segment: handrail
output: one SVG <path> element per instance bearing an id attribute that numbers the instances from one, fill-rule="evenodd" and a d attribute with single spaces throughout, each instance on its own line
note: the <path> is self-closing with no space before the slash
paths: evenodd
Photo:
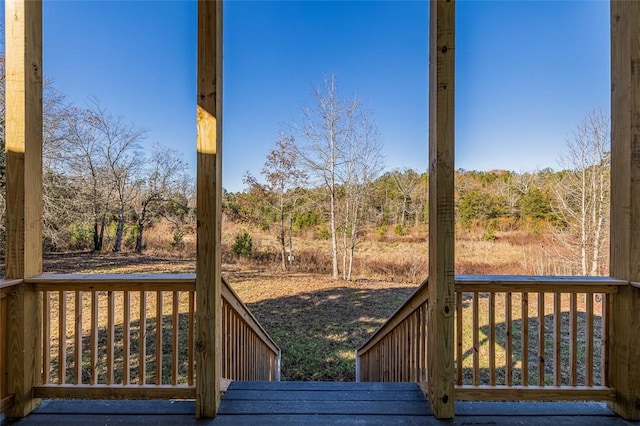
<path id="1" fill-rule="evenodd" d="M 79 398 L 98 397 L 107 399 L 128 397 L 139 398 L 191 397 L 194 391 L 195 305 L 196 274 L 43 274 L 23 280 L 36 291 L 43 293 L 44 320 L 43 353 L 43 384 L 35 387 L 35 394 L 41 397 Z M 238 380 L 279 380 L 280 362 L 280 349 L 223 277 L 221 298 L 224 316 L 222 320 L 222 358 L 229 360 L 222 368 L 229 373 L 227 378 Z M 156 306 L 151 313 L 148 296 Z M 189 318 L 185 321 L 179 317 L 188 314 Z M 155 343 L 155 351 L 146 345 Z M 102 366 L 100 372 L 96 370 L 98 363 Z M 61 341 L 60 335 L 70 336 Z M 96 337 L 106 333 L 105 339 Z M 82 343 L 88 339 L 89 347 Z M 91 360 L 87 371 L 86 361 Z M 172 348 L 165 354 L 166 347 Z"/>
<path id="2" fill-rule="evenodd" d="M 241 300 L 239 296 L 223 276 L 222 296 L 251 327 L 253 330 L 270 349 L 280 357 L 281 350 L 258 321 L 249 309 Z"/>
<path id="3" fill-rule="evenodd" d="M 617 293 L 620 286 L 629 286 L 630 282 L 610 277 L 566 276 L 458 275 L 455 279 L 456 301 L 456 348 L 457 370 L 456 399 L 502 399 L 512 390 L 522 399 L 540 399 L 543 394 L 552 399 L 574 399 L 588 395 L 591 399 L 610 400 L 613 391 L 606 383 L 609 316 L 607 307 L 609 294 Z M 400 381 L 424 381 L 428 318 L 426 313 L 428 304 L 427 280 L 425 281 L 395 313 L 356 352 L 357 377 L 365 380 Z M 496 381 L 496 339 L 504 339 L 505 375 Z M 580 321 L 580 330 L 585 329 L 586 364 L 578 369 L 578 316 L 585 319 Z M 561 372 L 561 347 L 569 351 L 568 372 Z M 487 309 L 481 315 L 483 321 L 488 321 L 487 330 L 480 331 L 479 304 Z M 537 360 L 538 368 L 529 375 L 529 359 Z M 552 385 L 545 376 L 545 365 L 553 370 Z M 481 359 L 483 377 L 491 377 L 491 383 L 480 384 Z M 545 354 L 545 339 L 553 345 L 553 351 Z M 496 331 L 496 327 L 504 320 L 505 330 Z M 528 312 L 523 322 L 519 312 Z M 561 321 L 569 321 L 567 331 Z M 497 311 L 497 300 L 504 312 Z M 463 345 L 472 348 L 463 353 Z M 517 370 L 522 376 L 512 377 Z M 563 340 L 562 335 L 569 336 L 569 341 Z M 463 367 L 461 363 L 464 358 L 467 365 Z M 578 374 L 585 375 L 578 381 Z"/>
<path id="4" fill-rule="evenodd" d="M 24 280 L 25 283 L 33 284 L 36 291 L 195 291 L 195 274 L 41 274 Z"/>
<path id="5" fill-rule="evenodd" d="M 538 292 L 543 291 L 554 292 L 560 290 L 567 292 L 579 292 L 583 291 L 607 293 L 617 293 L 617 287 L 628 285 L 629 281 L 603 276 L 539 276 L 517 275 L 456 275 L 455 280 L 456 292 L 490 291 L 499 292 L 507 291 L 516 292 Z"/>
<path id="6" fill-rule="evenodd" d="M 419 307 L 428 301 L 428 280 L 427 278 L 409 297 L 390 317 L 385 323 L 377 329 L 374 333 L 357 351 L 357 353 L 364 353 L 370 349 L 399 324 L 403 321 Z"/>
<path id="7" fill-rule="evenodd" d="M 18 285 L 22 283 L 24 281 L 21 279 L 0 279 L 0 297 L 5 294 L 6 290 Z"/>

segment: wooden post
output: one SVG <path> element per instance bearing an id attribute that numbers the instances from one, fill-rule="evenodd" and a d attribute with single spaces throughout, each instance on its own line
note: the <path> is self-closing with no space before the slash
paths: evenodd
<path id="1" fill-rule="evenodd" d="M 636 282 L 640 281 L 640 193 L 640 3 L 635 1 L 611 1 L 611 77 L 612 81 L 611 116 L 612 133 L 611 142 L 612 157 L 611 200 L 611 234 L 610 269 L 613 277 Z M 640 289 L 628 286 L 619 288 L 619 292 L 611 296 L 611 307 L 609 373 L 609 383 L 616 391 L 616 400 L 609 406 L 624 418 L 636 420 L 640 419 L 640 325 Z"/>
<path id="2" fill-rule="evenodd" d="M 429 226 L 429 256 L 428 349 L 427 353 L 428 383 L 428 398 L 435 416 L 441 419 L 454 418 L 454 296 L 455 292 L 454 277 L 454 243 L 455 233 L 454 210 L 454 78 L 455 2 L 451 0 L 437 0 L 430 3 L 430 79 L 429 152 Z"/>
<path id="3" fill-rule="evenodd" d="M 6 171 L 7 193 L 5 279 L 19 279 L 40 274 L 42 270 L 42 40 L 42 1 L 18 0 L 6 0 L 5 5 L 6 57 Z M 33 410 L 39 402 L 33 398 L 33 386 L 41 381 L 41 304 L 38 296 L 28 285 L 20 284 L 8 301 L 8 379 L 9 393 L 15 394 L 15 404 L 6 415 L 13 417 L 23 417 Z"/>
<path id="4" fill-rule="evenodd" d="M 196 383 L 196 416 L 210 418 L 216 415 L 220 399 L 221 355 L 221 201 L 222 192 L 221 175 L 222 119 L 222 1 L 198 0 L 198 24 L 197 129 L 197 248 L 196 271 L 197 316 L 196 365 L 197 370 Z"/>

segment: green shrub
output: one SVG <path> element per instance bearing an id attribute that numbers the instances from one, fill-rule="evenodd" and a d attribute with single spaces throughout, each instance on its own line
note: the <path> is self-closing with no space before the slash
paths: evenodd
<path id="1" fill-rule="evenodd" d="M 75 250 L 82 249 L 86 249 L 92 247 L 93 241 L 93 229 L 91 224 L 79 223 L 73 223 L 70 227 L 69 233 L 70 243 L 70 248 Z"/>
<path id="2" fill-rule="evenodd" d="M 184 231 L 180 229 L 176 229 L 173 234 L 173 240 L 171 244 L 172 248 L 180 249 L 184 248 Z"/>
<path id="3" fill-rule="evenodd" d="M 322 240 L 327 240 L 331 237 L 331 233 L 330 232 L 326 227 L 323 227 L 318 230 L 318 234 L 319 238 L 324 239 Z"/>
<path id="4" fill-rule="evenodd" d="M 394 234 L 398 236 L 402 236 L 405 235 L 405 230 L 402 224 L 397 224 L 394 228 Z"/>
<path id="5" fill-rule="evenodd" d="M 247 231 L 243 231 L 243 232 L 236 235 L 234 243 L 231 248 L 233 253 L 238 257 L 243 256 L 248 257 L 252 254 L 253 244 L 252 238 Z"/>
<path id="6" fill-rule="evenodd" d="M 387 231 L 387 226 L 385 225 L 383 225 L 378 228 L 377 232 L 379 239 L 383 239 L 386 237 Z"/>

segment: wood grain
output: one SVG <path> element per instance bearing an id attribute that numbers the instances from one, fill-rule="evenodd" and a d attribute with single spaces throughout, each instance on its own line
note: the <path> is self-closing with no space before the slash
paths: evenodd
<path id="1" fill-rule="evenodd" d="M 33 276 L 42 273 L 42 94 L 42 1 L 13 0 L 5 2 L 5 29 L 6 63 L 5 95 L 6 227 L 5 278 L 11 280 Z M 18 285 L 7 301 L 7 328 L 1 331 L 7 335 L 7 380 L 8 392 L 14 395 L 14 406 L 5 413 L 13 417 L 23 417 L 33 410 L 40 402 L 33 398 L 32 387 L 40 381 L 42 347 L 41 312 L 40 299 L 31 286 Z"/>
<path id="2" fill-rule="evenodd" d="M 640 282 L 640 240 L 636 237 L 640 232 L 640 27 L 640 2 L 615 0 L 611 4 L 611 86 L 612 90 L 611 105 L 611 220 L 610 275 L 633 283 Z M 610 385 L 616 388 L 617 394 L 616 400 L 610 405 L 613 410 L 627 419 L 640 420 L 640 347 L 637 343 L 640 339 L 640 288 L 629 285 L 621 288 L 611 300 L 610 321 L 611 333 L 608 378 Z"/>
<path id="3" fill-rule="evenodd" d="M 88 399 L 113 400 L 132 399 L 193 399 L 195 396 L 195 387 L 191 386 L 149 385 L 76 385 L 69 384 L 65 385 L 45 385 L 37 386 L 33 389 L 37 398 Z"/>
<path id="4" fill-rule="evenodd" d="M 455 0 L 437 0 L 430 3 L 430 31 L 429 54 L 430 59 L 429 82 L 429 201 L 429 296 L 428 345 L 429 349 L 427 353 L 428 371 L 429 400 L 435 416 L 441 420 L 454 417 L 454 296 L 455 291 L 454 272 L 455 209 L 454 204 L 454 177 L 455 83 Z"/>
<path id="5" fill-rule="evenodd" d="M 549 401 L 553 400 L 564 401 L 607 401 L 612 400 L 615 396 L 615 390 L 607 387 L 585 387 L 579 386 L 573 387 L 561 386 L 456 386 L 456 400 L 483 401 Z"/>
<path id="6" fill-rule="evenodd" d="M 196 286 L 197 298 L 196 321 L 197 327 L 196 336 L 196 417 L 201 418 L 210 418 L 215 416 L 219 406 L 221 370 L 222 366 L 221 355 L 221 258 L 222 132 L 222 1 L 198 0 L 197 69 L 197 233 L 196 256 Z"/>

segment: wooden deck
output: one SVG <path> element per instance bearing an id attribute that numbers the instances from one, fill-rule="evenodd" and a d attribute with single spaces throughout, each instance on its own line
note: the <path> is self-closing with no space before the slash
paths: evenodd
<path id="1" fill-rule="evenodd" d="M 215 420 L 195 420 L 195 405 L 194 401 L 90 401 L 52 400 L 44 401 L 38 409 L 27 418 L 15 421 L 7 420 L 5 424 L 18 426 L 35 425 L 204 425 L 383 425 L 406 424 L 434 425 L 438 424 L 569 425 L 619 425 L 640 424 L 625 421 L 614 414 L 603 403 L 485 402 L 456 402 L 456 418 L 452 423 L 435 419 L 418 385 L 410 383 L 253 382 L 233 382 L 223 397 L 218 416 Z"/>

